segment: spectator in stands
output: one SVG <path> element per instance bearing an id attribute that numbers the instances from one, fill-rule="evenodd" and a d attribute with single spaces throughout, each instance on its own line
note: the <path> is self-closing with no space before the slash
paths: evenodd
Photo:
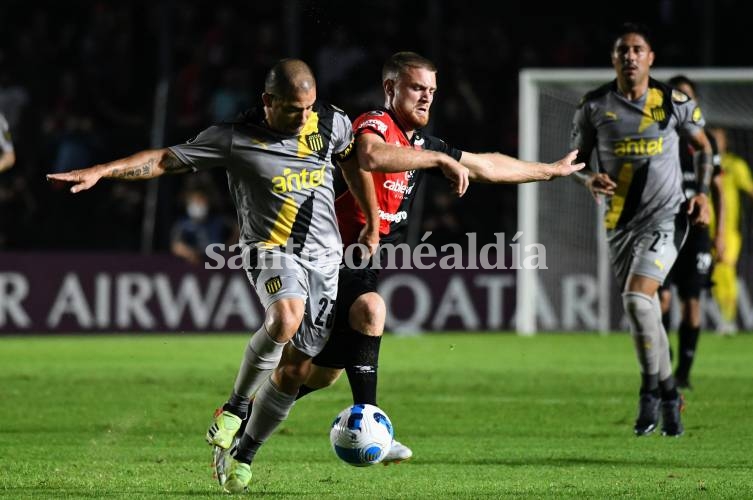
<path id="1" fill-rule="evenodd" d="M 203 262 L 207 246 L 217 243 L 231 245 L 233 236 L 237 241 L 237 233 L 234 229 L 234 225 L 224 217 L 213 213 L 211 199 L 208 189 L 200 184 L 186 189 L 183 195 L 186 215 L 181 218 L 174 224 L 171 234 L 171 253 L 194 265 L 198 265 Z"/>

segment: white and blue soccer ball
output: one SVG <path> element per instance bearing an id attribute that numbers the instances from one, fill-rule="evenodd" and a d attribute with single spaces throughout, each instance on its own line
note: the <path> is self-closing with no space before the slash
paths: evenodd
<path id="1" fill-rule="evenodd" d="M 368 466 L 381 462 L 390 450 L 394 434 L 392 423 L 386 413 L 378 407 L 368 404 L 357 404 L 346 408 L 338 414 L 331 427 L 330 434 L 330 440 L 335 454 L 343 461 L 354 466 Z"/>

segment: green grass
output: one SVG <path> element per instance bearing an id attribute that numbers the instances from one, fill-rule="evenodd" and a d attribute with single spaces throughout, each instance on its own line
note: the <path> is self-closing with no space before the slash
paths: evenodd
<path id="1" fill-rule="evenodd" d="M 394 421 L 397 438 L 412 447 L 416 456 L 411 462 L 389 467 L 354 468 L 339 462 L 329 448 L 328 431 L 334 416 L 351 401 L 345 378 L 330 389 L 310 395 L 297 403 L 290 418 L 257 454 L 250 496 L 259 498 L 615 498 L 753 498 L 753 336 L 726 338 L 703 335 L 694 372 L 695 390 L 687 394 L 686 435 L 679 439 L 659 437 L 635 438 L 631 431 L 637 403 L 638 370 L 629 336 L 551 335 L 523 338 L 512 335 L 442 334 L 409 338 L 385 337 L 380 372 L 380 403 Z M 228 395 L 247 336 L 243 335 L 60 338 L 38 337 L 0 339 L 0 495 L 9 498 L 216 498 L 223 494 L 211 478 L 209 447 L 202 440 L 213 410 Z"/>

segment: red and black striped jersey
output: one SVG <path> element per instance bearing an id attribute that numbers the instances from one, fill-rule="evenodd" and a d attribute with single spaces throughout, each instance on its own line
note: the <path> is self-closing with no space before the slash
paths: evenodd
<path id="1" fill-rule="evenodd" d="M 379 212 L 380 224 L 380 243 L 396 243 L 402 241 L 410 219 L 410 211 L 422 178 L 425 173 L 441 173 L 438 168 L 392 173 L 372 172 Z M 423 133 L 421 129 L 414 131 L 413 137 L 409 139 L 390 111 L 382 109 L 368 112 L 361 115 L 353 122 L 353 130 L 356 137 L 361 134 L 370 133 L 378 135 L 387 143 L 402 147 L 409 147 L 420 150 L 424 149 L 442 152 L 459 160 L 463 152 L 450 146 L 440 139 Z M 359 234 L 365 223 L 365 217 L 358 204 L 343 182 L 338 182 L 336 189 L 338 195 L 335 202 L 336 213 L 343 243 L 348 245 L 356 242 Z"/>

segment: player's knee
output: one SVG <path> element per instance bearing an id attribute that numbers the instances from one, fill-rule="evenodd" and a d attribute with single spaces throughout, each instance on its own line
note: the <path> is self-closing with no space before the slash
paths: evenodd
<path id="1" fill-rule="evenodd" d="M 305 305 L 303 301 L 299 299 L 281 299 L 270 306 L 267 311 L 265 321 L 265 326 L 270 334 L 277 342 L 286 341 L 293 337 L 293 336 L 298 329 L 303 319 L 305 309 Z"/>
<path id="2" fill-rule="evenodd" d="M 386 306 L 381 296 L 374 292 L 369 292 L 358 297 L 349 310 L 349 325 L 355 330 L 369 336 L 382 336 L 386 314 Z"/>
<path id="3" fill-rule="evenodd" d="M 343 370 L 335 368 L 324 367 L 316 365 L 312 365 L 311 369 L 307 377 L 305 384 L 310 387 L 315 389 L 319 389 L 331 386 L 338 380 Z"/>
<path id="4" fill-rule="evenodd" d="M 656 311 L 655 306 L 651 297 L 642 293 L 634 292 L 623 292 L 622 297 L 623 305 L 634 334 L 640 334 L 644 331 L 651 328 L 651 324 L 656 322 L 660 318 L 656 318 Z"/>

